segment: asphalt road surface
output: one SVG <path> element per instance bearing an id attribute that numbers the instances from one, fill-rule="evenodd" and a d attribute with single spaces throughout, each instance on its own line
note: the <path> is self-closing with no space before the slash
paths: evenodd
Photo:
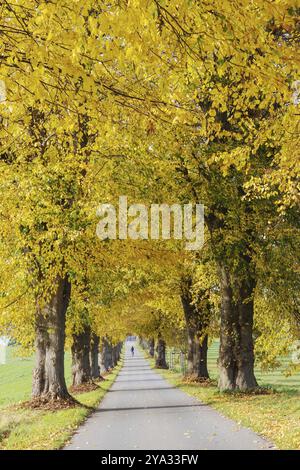
<path id="1" fill-rule="evenodd" d="M 140 352 L 136 349 L 135 356 L 131 357 L 130 347 L 133 343 L 127 343 L 126 348 L 124 365 L 111 389 L 106 395 L 98 408 L 77 431 L 65 449 L 70 450 L 87 450 L 91 449 L 102 450 L 181 450 L 230 449 L 265 449 L 272 448 L 271 444 L 250 430 L 239 426 L 236 422 L 224 417 L 208 406 L 189 396 L 171 385 L 157 373 L 152 370 Z"/>

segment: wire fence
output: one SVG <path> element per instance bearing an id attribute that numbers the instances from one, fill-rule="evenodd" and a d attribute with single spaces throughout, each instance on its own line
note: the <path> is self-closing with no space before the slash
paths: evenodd
<path id="1" fill-rule="evenodd" d="M 166 351 L 166 361 L 170 370 L 180 373 L 183 375 L 187 375 L 187 353 L 177 348 L 172 347 L 174 348 L 167 348 Z M 142 348 L 143 349 L 148 351 L 149 347 L 149 345 L 147 341 L 141 338 L 140 337 L 139 342 L 139 343 Z"/>
<path id="2" fill-rule="evenodd" d="M 187 355 L 185 352 L 175 349 L 176 348 L 172 348 L 167 351 L 167 353 L 169 369 L 182 374 L 182 375 L 186 375 L 187 371 Z"/>

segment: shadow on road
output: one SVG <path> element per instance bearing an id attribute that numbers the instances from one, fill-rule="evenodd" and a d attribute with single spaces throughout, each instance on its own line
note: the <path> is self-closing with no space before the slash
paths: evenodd
<path id="1" fill-rule="evenodd" d="M 161 378 L 143 379 L 137 379 L 133 378 L 133 381 L 136 382 L 154 381 L 158 381 L 162 382 L 164 380 Z M 123 379 L 118 379 L 118 383 L 123 382 L 129 383 L 128 382 L 131 380 L 127 378 L 128 379 L 121 380 Z"/>
<path id="2" fill-rule="evenodd" d="M 177 409 L 182 408 L 180 409 L 191 408 L 196 408 L 205 406 L 207 406 L 201 403 L 197 404 L 196 402 L 196 404 L 182 405 L 173 405 L 159 406 L 131 407 L 127 407 L 121 408 L 123 407 L 111 408 L 100 408 L 95 411 L 95 413 L 101 413 L 114 411 L 130 411 L 141 410 L 162 409 Z"/>
<path id="3" fill-rule="evenodd" d="M 123 391 L 127 392 L 146 391 L 170 390 L 172 389 L 171 385 L 170 387 L 166 387 L 148 388 L 143 388 L 121 389 L 123 388 L 117 389 L 112 389 L 108 391 L 108 393 L 117 392 L 123 392 Z"/>

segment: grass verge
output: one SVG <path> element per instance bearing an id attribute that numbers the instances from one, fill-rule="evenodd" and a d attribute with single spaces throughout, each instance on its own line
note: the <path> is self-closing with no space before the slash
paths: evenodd
<path id="1" fill-rule="evenodd" d="M 179 373 L 168 370 L 156 369 L 154 361 L 144 352 L 152 367 L 176 387 L 190 395 L 209 405 L 224 415 L 234 420 L 239 424 L 248 428 L 262 435 L 275 444 L 276 448 L 300 450 L 300 395 L 299 391 L 291 388 L 276 390 L 276 388 L 270 388 L 270 394 L 262 395 L 235 393 L 220 393 L 214 380 L 208 384 L 190 383 L 185 382 L 184 377 Z"/>
<path id="2" fill-rule="evenodd" d="M 76 429 L 86 418 L 91 413 L 92 409 L 99 404 L 117 376 L 122 366 L 122 360 L 117 367 L 110 373 L 105 376 L 105 381 L 98 382 L 99 388 L 86 393 L 74 394 L 74 396 L 83 406 L 54 411 L 50 411 L 27 409 L 15 405 L 11 405 L 0 409 L 0 450 L 52 450 L 62 448 L 68 441 Z"/>

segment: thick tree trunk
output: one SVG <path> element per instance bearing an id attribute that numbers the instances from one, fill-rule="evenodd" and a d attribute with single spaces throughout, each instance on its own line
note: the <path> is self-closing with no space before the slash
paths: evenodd
<path id="1" fill-rule="evenodd" d="M 100 369 L 100 373 L 109 371 L 112 367 L 112 348 L 110 343 L 106 337 L 103 337 L 101 341 Z"/>
<path id="2" fill-rule="evenodd" d="M 233 293 L 231 285 L 230 276 L 228 270 L 222 266 L 220 272 L 221 307 L 220 343 L 218 364 L 219 366 L 219 381 L 218 385 L 221 390 L 233 390 L 236 386 L 237 369 L 236 352 L 236 346 L 238 339 L 237 311 L 233 299 Z"/>
<path id="3" fill-rule="evenodd" d="M 185 316 L 187 330 L 188 342 L 187 374 L 192 376 L 196 379 L 205 380 L 209 378 L 207 363 L 207 358 L 208 336 L 203 334 L 205 328 L 207 323 L 207 317 L 205 320 L 201 319 L 201 312 L 198 312 L 192 302 L 189 292 L 186 292 L 181 298 Z"/>
<path id="4" fill-rule="evenodd" d="M 151 338 L 149 341 L 149 354 L 153 359 L 155 352 L 155 342 L 154 338 Z"/>
<path id="5" fill-rule="evenodd" d="M 203 380 L 209 379 L 209 376 L 207 364 L 207 359 L 208 339 L 208 335 L 206 335 L 202 338 L 197 337 L 195 345 L 194 356 L 194 365 L 195 377 L 198 379 Z"/>
<path id="6" fill-rule="evenodd" d="M 36 322 L 35 328 L 36 332 L 35 344 L 36 350 L 36 365 L 33 374 L 32 398 L 42 398 L 46 400 L 66 399 L 70 398 L 65 382 L 64 367 L 65 322 L 66 312 L 69 303 L 71 287 L 67 277 L 63 279 L 59 277 L 56 282 L 56 289 L 51 296 L 49 301 L 44 306 L 37 305 Z"/>
<path id="7" fill-rule="evenodd" d="M 254 304 L 253 295 L 255 284 L 253 280 L 249 278 L 248 283 L 244 281 L 240 287 L 239 292 L 238 314 L 239 322 L 239 346 L 237 349 L 237 360 L 238 370 L 236 380 L 236 388 L 243 391 L 254 389 L 258 386 L 254 372 L 254 354 L 253 331 Z"/>
<path id="8" fill-rule="evenodd" d="M 90 350 L 90 327 L 87 325 L 85 325 L 83 330 L 77 334 L 73 334 L 72 355 L 72 368 L 73 386 L 77 386 L 85 384 L 91 382 Z"/>
<path id="9" fill-rule="evenodd" d="M 158 338 L 156 352 L 157 353 L 155 363 L 155 367 L 158 368 L 164 369 L 168 369 L 168 366 L 166 362 L 166 354 L 165 356 L 166 350 L 166 344 L 164 340 L 159 336 Z"/>
<path id="10" fill-rule="evenodd" d="M 114 345 L 112 348 L 112 366 L 115 367 L 117 365 L 118 361 L 118 345 Z"/>
<path id="11" fill-rule="evenodd" d="M 39 309 L 37 309 L 35 327 L 35 367 L 33 371 L 32 398 L 40 397 L 44 393 L 46 377 L 46 372 L 45 368 L 46 358 L 47 332 L 47 324 L 46 320 L 42 314 Z"/>
<path id="12" fill-rule="evenodd" d="M 112 345 L 110 341 L 108 341 L 107 348 L 107 360 L 108 370 L 113 368 L 113 349 Z"/>
<path id="13" fill-rule="evenodd" d="M 220 339 L 219 362 L 219 386 L 220 390 L 232 390 L 237 389 L 243 391 L 251 390 L 258 386 L 254 373 L 254 363 L 253 340 L 252 334 L 253 330 L 253 294 L 255 283 L 250 277 L 248 282 L 244 281 L 238 285 L 233 295 L 233 281 L 228 269 L 223 264 L 220 269 L 221 305 L 221 322 Z"/>
<path id="14" fill-rule="evenodd" d="M 195 354 L 196 345 L 195 344 L 195 333 L 193 329 L 187 327 L 188 344 L 187 363 L 187 373 L 188 375 L 192 375 L 196 373 Z"/>
<path id="15" fill-rule="evenodd" d="M 117 356 L 118 362 L 119 362 L 121 358 L 122 344 L 123 346 L 122 342 L 119 342 L 117 346 Z"/>
<path id="16" fill-rule="evenodd" d="M 99 361 L 99 338 L 94 332 L 91 337 L 90 350 L 90 357 L 91 371 L 91 375 L 93 379 L 97 379 L 101 378 L 100 372 Z"/>

